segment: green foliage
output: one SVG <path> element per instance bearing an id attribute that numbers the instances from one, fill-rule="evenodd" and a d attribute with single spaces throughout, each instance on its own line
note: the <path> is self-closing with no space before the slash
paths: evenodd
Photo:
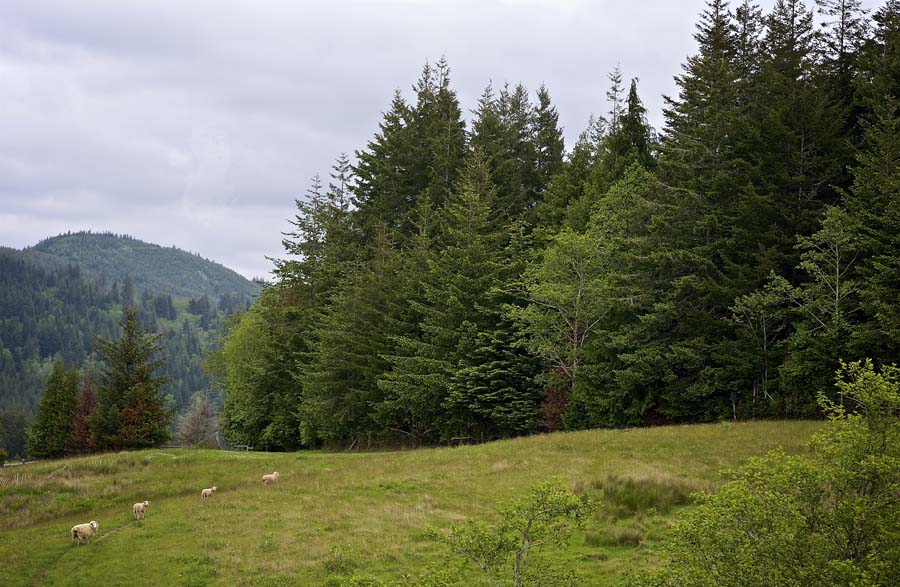
<path id="1" fill-rule="evenodd" d="M 577 576 L 569 570 L 540 556 L 539 551 L 548 547 L 559 547 L 565 544 L 574 530 L 582 526 L 593 507 L 585 498 L 576 495 L 557 482 L 549 481 L 531 487 L 523 497 L 514 500 L 500 510 L 500 522 L 493 524 L 478 520 L 454 524 L 447 534 L 436 532 L 434 536 L 449 547 L 452 552 L 480 568 L 490 586 L 511 585 L 517 587 L 546 585 L 577 585 Z"/>
<path id="2" fill-rule="evenodd" d="M 286 359 L 276 343 L 264 313 L 275 311 L 259 304 L 233 320 L 228 336 L 220 351 L 222 369 L 217 375 L 227 394 L 220 420 L 225 439 L 232 444 L 241 444 L 261 448 L 289 448 L 297 445 L 298 427 L 295 411 L 299 398 L 297 385 L 285 371 L 284 363 Z"/>
<path id="3" fill-rule="evenodd" d="M 172 413 L 164 404 L 160 391 L 165 381 L 155 373 L 165 360 L 157 357 L 161 349 L 158 342 L 159 335 L 153 335 L 140 327 L 135 308 L 127 308 L 122 319 L 122 336 L 117 340 L 98 340 L 98 350 L 103 367 L 99 371 L 97 406 L 89 419 L 94 437 L 98 447 L 108 449 L 124 449 L 144 448 L 157 446 L 169 439 Z"/>
<path id="4" fill-rule="evenodd" d="M 131 280 L 115 281 L 111 276 L 90 272 L 68 260 L 32 249 L 21 251 L 2 249 L 0 253 L 0 416 L 10 415 L 9 426 L 0 426 L 0 441 L 12 454 L 23 455 L 23 423 L 34 411 L 56 357 L 61 357 L 68 365 L 81 366 L 96 360 L 97 338 L 110 339 L 119 337 L 122 295 L 129 289 L 141 324 L 162 335 L 159 341 L 168 360 L 159 370 L 166 380 L 162 393 L 175 409 L 184 409 L 195 391 L 210 389 L 210 383 L 202 368 L 203 355 L 216 345 L 226 316 L 246 307 L 250 300 L 245 294 L 225 291 L 213 297 L 204 294 L 189 300 L 147 290 L 137 293 Z M 80 440 L 68 450 L 78 453 L 89 449 L 90 434 L 82 422 L 78 426 Z M 63 238 L 77 240 L 90 234 Z M 88 248 L 98 255 L 105 250 Z M 214 402 L 222 403 L 213 391 Z M 186 306 L 194 309 L 196 313 L 186 312 Z"/>
<path id="5" fill-rule="evenodd" d="M 131 283 L 132 295 L 147 290 L 160 294 L 183 297 L 200 297 L 204 295 L 217 298 L 227 293 L 237 293 L 247 296 L 255 296 L 259 291 L 259 286 L 220 264 L 173 247 L 167 248 L 138 240 L 128 236 L 103 233 L 79 232 L 62 235 L 43 240 L 30 250 L 57 259 L 67 264 L 76 263 L 86 274 L 101 275 L 112 281 Z"/>
<path id="6" fill-rule="evenodd" d="M 28 428 L 26 450 L 29 456 L 38 458 L 59 457 L 65 453 L 68 440 L 71 434 L 72 421 L 76 413 L 78 402 L 78 372 L 67 370 L 61 358 L 55 361 L 52 372 L 47 381 L 46 389 L 39 403 L 34 420 Z"/>
<path id="7" fill-rule="evenodd" d="M 26 443 L 28 423 L 28 417 L 24 410 L 11 406 L 2 406 L 0 409 L 0 446 L 10 455 L 15 458 L 23 458 L 26 453 Z"/>
<path id="8" fill-rule="evenodd" d="M 7 461 L 9 458 L 9 454 L 6 450 L 5 448 L 0 448 L 0 467 L 4 466 Z"/>
<path id="9" fill-rule="evenodd" d="M 734 479 L 715 494 L 703 497 L 701 506 L 687 514 L 665 554 L 664 569 L 635 581 L 639 585 L 677 586 L 788 585 L 894 585 L 900 571 L 900 506 L 896 498 L 900 489 L 900 370 L 893 366 L 877 371 L 869 360 L 842 366 L 838 377 L 842 403 L 835 403 L 823 394 L 819 398 L 830 419 L 827 429 L 813 437 L 810 453 L 793 457 L 777 452 L 752 460 L 736 472 Z"/>
<path id="10" fill-rule="evenodd" d="M 570 152 L 565 154 L 557 111 L 544 86 L 533 96 L 522 84 L 489 85 L 478 99 L 468 134 L 445 59 L 425 66 L 408 100 L 398 90 L 376 134 L 351 166 L 346 156 L 335 167 L 335 191 L 313 184 L 284 242 L 288 259 L 276 261 L 276 281 L 258 303 L 257 378 L 251 398 L 262 398 L 264 418 L 231 418 L 234 438 L 245 433 L 259 445 L 260 429 L 279 419 L 276 447 L 312 445 L 374 446 L 381 443 L 468 442 L 542 430 L 820 414 L 814 394 L 830 387 L 829 375 L 840 360 L 870 356 L 882 364 L 900 351 L 896 201 L 897 101 L 900 90 L 900 6 L 892 0 L 875 14 L 872 35 L 859 1 L 820 0 L 821 28 L 810 5 L 799 0 L 779 0 L 765 13 L 753 1 L 709 0 L 696 23 L 697 52 L 685 61 L 664 111 L 665 125 L 658 136 L 649 125 L 636 80 L 616 68 L 609 75 L 608 112 L 592 120 Z M 242 354 L 230 352 L 221 369 L 242 373 Z"/>
<path id="11" fill-rule="evenodd" d="M 405 412 L 401 417 L 405 431 L 420 440 L 457 437 L 482 439 L 533 430 L 536 413 L 536 395 L 531 384 L 534 373 L 529 371 L 529 361 L 516 350 L 517 339 L 514 324 L 505 319 L 503 306 L 509 301 L 502 288 L 516 266 L 510 231 L 497 226 L 494 188 L 484 161 L 477 151 L 462 173 L 458 188 L 442 209 L 443 231 L 440 253 L 431 258 L 422 285 L 421 299 L 412 302 L 419 319 L 418 329 L 395 339 L 396 350 L 386 356 L 392 367 L 378 382 L 387 400 Z"/>

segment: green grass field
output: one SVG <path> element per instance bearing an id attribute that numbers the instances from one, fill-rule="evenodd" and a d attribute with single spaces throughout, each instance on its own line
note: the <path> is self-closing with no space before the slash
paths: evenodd
<path id="1" fill-rule="evenodd" d="M 585 585 L 619 585 L 627 572 L 653 564 L 655 546 L 664 538 L 693 491 L 712 491 L 723 478 L 723 471 L 737 466 L 748 457 L 779 447 L 789 452 L 801 451 L 819 422 L 761 422 L 552 434 L 466 447 L 366 453 L 244 453 L 198 450 L 147 450 L 0 468 L 0 585 L 249 586 L 340 585 L 344 577 L 359 576 L 396 580 L 427 567 L 448 565 L 446 548 L 428 538 L 426 531 L 471 517 L 491 518 L 499 505 L 533 483 L 555 476 L 575 491 L 586 492 L 602 504 L 586 529 L 574 536 L 568 548 L 553 554 L 579 569 L 586 577 Z M 100 532 L 89 545 L 74 546 L 68 537 L 71 525 L 92 520 L 100 522 Z M 131 504 L 144 500 L 152 501 L 145 520 L 132 522 Z M 275 486 L 263 487 L 260 475 L 277 470 L 282 477 Z M 218 485 L 218 494 L 201 501 L 201 488 Z M 482 585 L 473 569 L 471 585 Z"/>

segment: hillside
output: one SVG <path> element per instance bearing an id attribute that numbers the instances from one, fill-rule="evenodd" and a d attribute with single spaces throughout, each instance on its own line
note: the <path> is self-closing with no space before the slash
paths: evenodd
<path id="1" fill-rule="evenodd" d="M 180 276 L 171 287 L 157 281 L 163 277 L 161 272 L 148 272 L 163 291 L 140 289 L 128 280 L 86 271 L 75 260 L 33 249 L 22 251 L 0 247 L 0 445 L 14 455 L 21 454 L 25 421 L 33 410 L 55 357 L 61 357 L 68 367 L 83 368 L 94 351 L 96 337 L 115 338 L 119 333 L 119 323 L 124 305 L 134 305 L 145 328 L 158 333 L 166 362 L 160 373 L 169 379 L 163 391 L 173 409 L 180 410 L 195 392 L 208 389 L 209 383 L 202 366 L 206 351 L 218 343 L 227 316 L 248 306 L 252 298 L 247 294 L 255 285 L 230 271 L 191 255 L 157 247 L 163 254 L 159 257 L 188 258 L 193 265 L 206 268 L 210 274 L 225 276 L 217 283 L 243 288 L 232 292 L 219 290 L 218 296 L 202 294 L 196 297 L 173 296 L 169 291 L 186 291 Z M 95 235 L 61 237 L 59 245 L 112 239 Z M 98 253 L 92 257 L 94 267 L 114 262 Z M 204 282 L 196 291 L 208 290 L 209 282 Z M 131 241 L 115 237 L 120 243 Z"/>
<path id="2" fill-rule="evenodd" d="M 198 297 L 206 295 L 217 299 L 224 294 L 240 294 L 253 297 L 259 292 L 260 286 L 218 263 L 173 247 L 168 248 L 129 237 L 105 233 L 78 232 L 45 239 L 26 251 L 74 262 L 86 273 L 105 276 L 110 281 L 122 282 L 130 277 L 138 293 L 146 289 L 152 292 L 182 297 Z"/>
<path id="3" fill-rule="evenodd" d="M 553 554 L 585 574 L 584 586 L 621 585 L 625 573 L 653 563 L 654 546 L 667 535 L 680 507 L 689 501 L 689 492 L 713 489 L 722 478 L 721 472 L 752 456 L 778 447 L 796 453 L 820 423 L 799 421 L 722 424 L 612 431 L 590 431 L 536 436 L 467 447 L 372 453 L 247 453 L 170 449 L 103 455 L 0 469 L 0 554 L 7 586 L 80 584 L 173 585 L 341 586 L 350 575 L 394 582 L 406 573 L 415 577 L 429 564 L 455 569 L 456 562 L 447 563 L 445 547 L 427 537 L 425 530 L 472 516 L 489 518 L 497 506 L 533 483 L 553 477 L 601 502 L 601 508 L 566 548 Z M 100 539 L 84 547 L 72 546 L 67 533 L 72 525 L 94 519 L 100 523 Z M 131 503 L 146 499 L 152 503 L 144 522 L 131 522 Z M 262 487 L 259 476 L 277 469 L 282 476 L 276 486 Z M 461 565 L 468 586 L 483 584 L 470 566 Z M 220 491 L 208 501 L 200 501 L 199 490 L 216 484 Z M 134 573 L 134 553 L 141 553 L 140 573 Z"/>

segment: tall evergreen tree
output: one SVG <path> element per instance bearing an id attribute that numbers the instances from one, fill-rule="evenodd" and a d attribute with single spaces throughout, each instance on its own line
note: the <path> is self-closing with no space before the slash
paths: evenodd
<path id="1" fill-rule="evenodd" d="M 397 91 L 380 127 L 379 132 L 364 151 L 357 152 L 358 163 L 353 169 L 357 179 L 354 201 L 358 209 L 357 219 L 365 237 L 370 240 L 380 225 L 399 231 L 398 235 L 407 236 L 415 233 L 413 213 L 418 198 L 426 193 L 435 205 L 440 205 L 451 190 L 466 152 L 466 132 L 457 97 L 450 85 L 450 69 L 446 59 L 441 58 L 435 66 L 426 63 L 419 79 L 413 87 L 416 94 L 416 103 L 410 106 Z"/>
<path id="2" fill-rule="evenodd" d="M 90 429 L 89 420 L 96 406 L 96 394 L 93 379 L 92 366 L 90 362 L 85 368 L 79 392 L 78 405 L 76 412 L 72 419 L 71 432 L 67 442 L 67 452 L 77 454 L 94 452 L 97 447 Z"/>
<path id="3" fill-rule="evenodd" d="M 26 450 L 28 455 L 38 458 L 50 458 L 63 456 L 66 452 L 67 444 L 72 428 L 72 421 L 77 411 L 78 393 L 78 385 L 77 372 L 67 370 L 60 357 L 53 363 L 53 369 L 47 381 L 44 393 L 38 405 L 37 413 L 27 433 Z"/>
<path id="4" fill-rule="evenodd" d="M 99 379 L 97 405 L 90 419 L 91 426 L 97 446 L 104 449 L 131 449 L 157 446 L 168 440 L 172 414 L 166 407 L 159 391 L 165 380 L 155 374 L 165 360 L 159 356 L 160 351 L 159 336 L 146 332 L 139 323 L 134 307 L 126 309 L 121 323 L 122 335 L 118 340 L 97 339 L 98 351 L 102 366 Z"/>
<path id="5" fill-rule="evenodd" d="M 535 171 L 531 188 L 533 193 L 531 197 L 532 201 L 529 205 L 529 209 L 533 210 L 544 200 L 546 192 L 551 181 L 562 169 L 565 148 L 562 129 L 559 125 L 559 116 L 556 108 L 552 103 L 549 90 L 542 84 L 537 91 L 532 122 L 535 159 Z M 534 211 L 529 214 L 529 221 L 534 222 Z"/>
<path id="6" fill-rule="evenodd" d="M 390 347 L 388 337 L 403 310 L 403 260 L 384 230 L 380 231 L 372 245 L 373 251 L 366 253 L 367 262 L 346 276 L 346 284 L 333 294 L 320 326 L 316 347 L 309 363 L 301 370 L 305 390 L 301 413 L 301 428 L 305 445 L 314 445 L 319 442 L 345 442 L 367 444 L 375 435 L 388 432 L 377 416 L 382 407 L 382 394 L 377 384 L 378 378 L 387 370 L 388 364 L 383 357 Z"/>
<path id="7" fill-rule="evenodd" d="M 441 213 L 443 232 L 440 236 L 440 252 L 430 264 L 421 299 L 413 304 L 421 316 L 419 331 L 398 338 L 395 352 L 387 357 L 392 367 L 379 382 L 389 400 L 406 408 L 407 432 L 433 438 L 460 436 L 482 438 L 529 428 L 533 425 L 536 405 L 532 396 L 531 409 L 519 403 L 522 384 L 528 382 L 527 367 L 504 346 L 513 343 L 507 330 L 502 332 L 502 299 L 495 290 L 503 285 L 507 268 L 504 253 L 508 237 L 494 207 L 494 188 L 486 163 L 476 151 L 463 173 L 458 188 Z"/>

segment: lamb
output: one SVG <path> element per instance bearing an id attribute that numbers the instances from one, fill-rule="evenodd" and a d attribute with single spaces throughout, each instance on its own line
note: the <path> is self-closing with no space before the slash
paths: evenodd
<path id="1" fill-rule="evenodd" d="M 145 512 L 148 507 L 149 507 L 150 503 L 149 501 L 144 501 L 133 504 L 133 513 L 134 519 L 144 518 Z"/>
<path id="2" fill-rule="evenodd" d="M 280 475 L 277 471 L 271 474 L 267 474 L 262 476 L 262 480 L 265 486 L 276 482 Z"/>
<path id="3" fill-rule="evenodd" d="M 217 488 L 218 487 L 214 486 L 210 488 L 206 488 L 201 491 L 201 497 L 203 498 L 207 498 L 217 491 Z"/>
<path id="4" fill-rule="evenodd" d="M 89 540 L 99 529 L 99 525 L 97 521 L 90 521 L 92 522 L 77 525 L 72 527 L 71 532 L 72 540 L 80 545 L 83 540 Z"/>

